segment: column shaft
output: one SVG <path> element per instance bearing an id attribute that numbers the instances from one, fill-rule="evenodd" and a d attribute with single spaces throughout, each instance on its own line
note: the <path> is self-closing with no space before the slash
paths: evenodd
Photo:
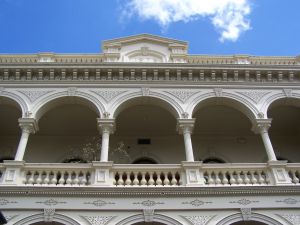
<path id="1" fill-rule="evenodd" d="M 183 132 L 184 139 L 185 149 L 186 157 L 186 161 L 193 162 L 194 160 L 193 150 L 191 138 L 191 133 L 187 130 Z"/>
<path id="2" fill-rule="evenodd" d="M 275 161 L 277 160 L 274 151 L 272 144 L 270 140 L 269 135 L 267 131 L 268 130 L 263 130 L 259 133 L 261 133 L 261 135 L 266 151 L 268 158 L 269 161 Z"/>
<path id="3" fill-rule="evenodd" d="M 109 131 L 105 130 L 103 130 L 102 135 L 102 139 L 101 156 L 100 161 L 102 162 L 106 162 L 108 161 L 108 157 L 109 143 L 109 135 L 110 135 Z"/>
<path id="4" fill-rule="evenodd" d="M 22 133 L 18 147 L 15 157 L 15 160 L 18 161 L 22 161 L 24 157 L 25 152 L 28 140 L 30 132 L 30 131 L 26 129 L 22 129 Z"/>

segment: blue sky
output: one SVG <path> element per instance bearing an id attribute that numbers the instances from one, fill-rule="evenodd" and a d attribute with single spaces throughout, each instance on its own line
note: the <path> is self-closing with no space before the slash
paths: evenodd
<path id="1" fill-rule="evenodd" d="M 295 56 L 300 54 L 300 0 L 281 1 L 277 0 L 149 0 L 0 0 L 0 53 L 31 53 L 44 52 L 67 53 L 96 53 L 100 52 L 101 41 L 114 38 L 143 33 L 148 33 L 188 41 L 190 54 L 214 54 L 287 55 Z"/>

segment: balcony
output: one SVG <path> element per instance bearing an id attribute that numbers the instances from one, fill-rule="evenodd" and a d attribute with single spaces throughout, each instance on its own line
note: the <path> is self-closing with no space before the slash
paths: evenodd
<path id="1" fill-rule="evenodd" d="M 180 186 L 187 187 L 205 187 L 260 186 L 291 185 L 300 185 L 300 163 L 287 163 L 283 161 L 278 161 L 266 163 L 236 163 L 214 164 L 204 164 L 201 162 L 183 162 L 180 164 L 162 164 L 150 165 L 142 164 L 138 165 L 130 164 L 114 164 L 110 162 L 74 163 L 53 163 L 49 164 L 43 163 L 29 163 L 13 161 L 6 161 L 0 165 L 0 186 L 9 186 L 60 187 L 127 187 L 176 187 Z"/>

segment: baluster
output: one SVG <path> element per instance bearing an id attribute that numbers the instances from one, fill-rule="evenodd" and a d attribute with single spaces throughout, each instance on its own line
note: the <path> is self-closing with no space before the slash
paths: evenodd
<path id="1" fill-rule="evenodd" d="M 43 183 L 44 185 L 48 185 L 50 182 L 49 175 L 50 177 L 50 171 L 45 171 L 45 177 Z"/>
<path id="2" fill-rule="evenodd" d="M 37 185 L 41 185 L 42 183 L 42 172 L 37 171 L 36 173 L 37 177 L 35 182 Z"/>
<path id="3" fill-rule="evenodd" d="M 143 186 L 147 185 L 147 180 L 145 178 L 146 173 L 144 172 L 142 172 L 142 178 L 140 184 Z"/>
<path id="4" fill-rule="evenodd" d="M 65 184 L 65 177 L 64 179 L 65 174 L 61 172 L 60 173 L 59 185 L 61 185 L 61 186 Z"/>
<path id="5" fill-rule="evenodd" d="M 132 182 L 130 178 L 131 172 L 127 172 L 126 174 L 126 178 L 125 185 L 129 186 L 129 184 L 130 186 Z"/>
<path id="6" fill-rule="evenodd" d="M 149 172 L 149 177 L 150 175 L 148 183 L 150 185 L 148 186 L 153 186 L 155 182 L 153 178 L 154 172 Z"/>
<path id="7" fill-rule="evenodd" d="M 236 185 L 236 181 L 235 176 L 236 175 L 234 171 L 232 172 L 233 171 L 229 171 L 229 177 L 230 177 L 229 181 L 231 185 Z"/>
<path id="8" fill-rule="evenodd" d="M 134 173 L 134 177 L 133 184 L 134 186 L 138 186 L 139 184 L 138 176 L 138 172 L 134 172 L 133 175 Z"/>
<path id="9" fill-rule="evenodd" d="M 125 173 L 119 173 L 119 178 L 117 182 L 117 184 L 123 186 L 124 185 L 123 174 Z"/>
<path id="10" fill-rule="evenodd" d="M 250 180 L 253 185 L 255 185 L 259 182 L 258 181 L 256 177 L 257 172 L 255 171 L 250 171 Z"/>
<path id="11" fill-rule="evenodd" d="M 82 172 L 82 178 L 80 184 L 83 185 L 87 185 L 87 179 L 88 173 L 86 172 Z"/>
<path id="12" fill-rule="evenodd" d="M 176 173 L 171 173 L 172 178 L 171 181 L 171 185 L 175 186 L 176 184 L 177 186 Z"/>
<path id="13" fill-rule="evenodd" d="M 168 173 L 166 171 L 164 174 L 164 181 L 163 182 L 164 186 L 166 186 L 170 185 L 170 182 L 168 177 Z"/>
<path id="14" fill-rule="evenodd" d="M 222 172 L 216 171 L 215 174 L 215 179 L 216 177 L 215 181 L 216 185 L 221 185 L 220 173 Z"/>
<path id="15" fill-rule="evenodd" d="M 265 180 L 262 175 L 263 172 L 259 171 L 261 172 L 258 172 L 258 183 L 261 184 L 265 184 L 266 183 Z"/>
<path id="16" fill-rule="evenodd" d="M 70 172 L 66 172 L 66 177 L 67 177 L 66 181 L 66 185 L 71 185 L 72 183 L 72 173 Z"/>
<path id="17" fill-rule="evenodd" d="M 27 183 L 30 185 L 33 185 L 34 181 L 34 172 L 30 172 L 32 171 L 28 172 L 30 173 L 30 175 Z"/>
<path id="18" fill-rule="evenodd" d="M 222 184 L 226 185 L 230 184 L 229 183 L 227 176 L 227 172 L 223 172 L 225 173 L 222 173 L 223 177 L 222 182 Z"/>
<path id="19" fill-rule="evenodd" d="M 209 171 L 207 172 L 208 176 L 208 185 L 214 185 L 215 184 L 214 180 L 212 176 L 213 176 L 213 172 L 211 171 L 210 173 Z"/>
<path id="20" fill-rule="evenodd" d="M 237 173 L 237 179 L 236 180 L 238 185 L 239 185 L 243 183 L 243 179 L 241 177 L 241 173 L 243 172 L 240 171 L 235 172 Z"/>
<path id="21" fill-rule="evenodd" d="M 293 170 L 291 171 L 292 175 L 292 181 L 294 184 L 298 184 L 299 182 L 299 178 L 297 178 L 296 173 L 298 171 L 294 170 Z"/>
<path id="22" fill-rule="evenodd" d="M 78 175 L 79 177 L 79 172 L 74 172 L 74 176 L 75 176 L 72 182 L 72 184 L 76 186 L 77 185 L 79 184 L 79 180 Z M 71 176 L 72 176 L 72 175 L 71 174 Z"/>
<path id="23" fill-rule="evenodd" d="M 161 172 L 157 172 L 157 175 L 156 186 L 161 186 L 162 185 Z"/>
<path id="24" fill-rule="evenodd" d="M 244 174 L 244 184 L 247 184 L 245 185 L 250 184 L 250 180 L 248 176 L 248 172 L 243 172 Z"/>
<path id="25" fill-rule="evenodd" d="M 56 185 L 57 184 L 57 180 L 58 172 L 50 172 L 49 175 L 52 174 L 52 179 L 50 181 L 51 186 L 52 185 Z"/>

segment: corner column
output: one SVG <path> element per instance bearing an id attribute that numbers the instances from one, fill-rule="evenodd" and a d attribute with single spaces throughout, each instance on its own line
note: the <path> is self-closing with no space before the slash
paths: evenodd
<path id="1" fill-rule="evenodd" d="M 29 136 L 32 132 L 33 134 L 37 132 L 38 130 L 38 126 L 36 120 L 32 118 L 21 118 L 17 121 L 19 122 L 19 126 L 21 127 L 22 131 L 21 137 L 19 143 L 15 157 L 15 161 L 22 161 L 24 157 L 25 152 L 29 137 Z"/>
<path id="2" fill-rule="evenodd" d="M 114 132 L 115 128 L 115 123 L 114 119 L 103 119 L 97 118 L 98 128 L 102 135 L 102 142 L 100 160 L 102 162 L 107 162 L 108 160 L 109 142 L 109 136 Z"/>
<path id="3" fill-rule="evenodd" d="M 194 127 L 195 119 L 178 119 L 177 122 L 177 129 L 180 134 L 183 134 L 185 147 L 186 161 L 190 162 L 194 162 L 194 157 L 192 144 L 191 137 L 192 132 Z"/>
<path id="4" fill-rule="evenodd" d="M 257 119 L 253 127 L 253 131 L 256 133 L 261 135 L 265 148 L 268 157 L 268 161 L 277 161 L 277 160 L 272 144 L 268 133 L 268 129 L 271 127 L 271 123 L 272 119 Z"/>

